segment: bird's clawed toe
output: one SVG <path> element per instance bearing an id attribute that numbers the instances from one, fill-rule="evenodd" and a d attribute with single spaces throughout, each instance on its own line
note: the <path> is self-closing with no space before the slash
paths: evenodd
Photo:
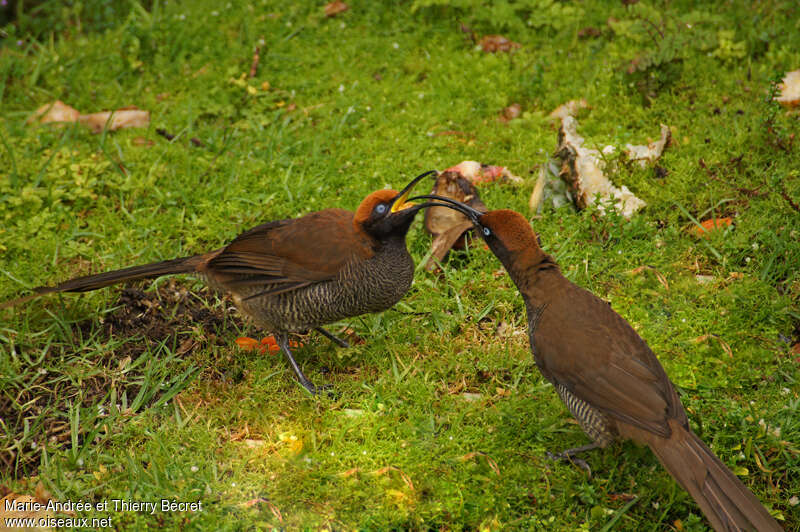
<path id="1" fill-rule="evenodd" d="M 553 453 L 548 451 L 546 454 L 547 458 L 553 461 L 561 461 L 568 462 L 579 467 L 588 473 L 588 475 L 591 479 L 591 469 L 587 462 L 572 455 L 566 452 L 557 453 Z"/>

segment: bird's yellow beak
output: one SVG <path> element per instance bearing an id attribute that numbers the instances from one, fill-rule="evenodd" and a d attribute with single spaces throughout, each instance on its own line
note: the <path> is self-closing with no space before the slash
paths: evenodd
<path id="1" fill-rule="evenodd" d="M 413 188 L 419 181 L 436 172 L 434 171 L 429 171 L 418 176 L 407 185 L 394 200 L 390 209 L 391 214 L 413 207 L 415 204 L 407 201 Z"/>

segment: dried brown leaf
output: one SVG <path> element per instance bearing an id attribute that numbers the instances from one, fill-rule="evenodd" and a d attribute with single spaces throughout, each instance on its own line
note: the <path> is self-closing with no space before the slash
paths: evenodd
<path id="1" fill-rule="evenodd" d="M 349 6 L 344 2 L 338 0 L 329 3 L 324 6 L 324 13 L 326 17 L 333 17 L 349 9 Z"/>
<path id="2" fill-rule="evenodd" d="M 48 104 L 44 105 L 39 108 L 27 119 L 27 123 L 72 123 L 78 120 L 80 112 L 59 100 Z"/>
<path id="3" fill-rule="evenodd" d="M 507 107 L 501 112 L 500 121 L 504 122 L 508 122 L 521 116 L 522 112 L 522 106 L 518 103 L 513 103 Z"/>
<path id="4" fill-rule="evenodd" d="M 479 45 L 483 51 L 488 53 L 505 52 L 509 52 L 521 47 L 521 44 L 512 41 L 501 35 L 486 35 L 480 40 Z"/>
<path id="5" fill-rule="evenodd" d="M 113 112 L 107 111 L 84 115 L 80 115 L 78 120 L 88 126 L 95 133 L 99 133 L 106 129 L 113 131 L 124 128 L 144 127 L 148 127 L 150 122 L 150 112 L 134 108 L 132 109 L 121 109 Z"/>

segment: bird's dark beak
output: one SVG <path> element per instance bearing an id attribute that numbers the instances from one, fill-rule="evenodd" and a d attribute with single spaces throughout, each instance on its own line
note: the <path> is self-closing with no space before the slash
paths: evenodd
<path id="1" fill-rule="evenodd" d="M 410 201 L 421 199 L 436 200 L 443 203 L 435 203 L 436 206 L 447 207 L 458 211 L 465 215 L 471 222 L 477 226 L 480 226 L 480 218 L 485 214 L 466 204 L 450 198 L 433 194 L 426 195 L 421 195 L 410 198 Z"/>
<path id="2" fill-rule="evenodd" d="M 416 184 L 424 178 L 437 172 L 433 170 L 423 173 L 415 178 L 407 185 L 403 189 L 393 201 L 393 202 L 389 212 L 394 213 L 416 206 L 408 200 L 409 195 Z"/>

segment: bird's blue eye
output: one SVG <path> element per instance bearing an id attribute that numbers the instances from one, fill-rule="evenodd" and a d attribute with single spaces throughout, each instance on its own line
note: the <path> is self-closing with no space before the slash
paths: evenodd
<path id="1" fill-rule="evenodd" d="M 484 227 L 483 230 L 484 237 L 485 236 L 490 236 L 491 232 L 491 231 L 488 227 Z"/>
<path id="2" fill-rule="evenodd" d="M 379 204 L 375 207 L 374 211 L 378 214 L 382 214 L 386 212 L 387 206 L 384 204 Z"/>

